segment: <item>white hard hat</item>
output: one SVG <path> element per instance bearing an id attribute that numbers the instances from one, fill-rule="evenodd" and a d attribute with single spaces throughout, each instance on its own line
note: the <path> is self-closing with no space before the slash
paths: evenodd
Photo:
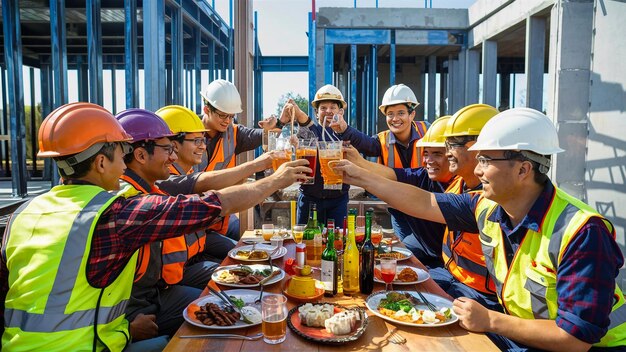
<path id="1" fill-rule="evenodd" d="M 201 91 L 200 94 L 204 99 L 214 107 L 222 112 L 229 114 L 242 113 L 242 104 L 240 95 L 237 89 L 233 83 L 222 79 L 218 79 L 210 83 L 205 90 Z"/>
<path id="2" fill-rule="evenodd" d="M 340 90 L 333 85 L 327 84 L 320 88 L 316 93 L 314 99 L 311 104 L 316 110 L 320 101 L 334 101 L 338 102 L 341 108 L 346 108 L 347 104 L 345 101 L 343 96 Z"/>
<path id="3" fill-rule="evenodd" d="M 485 124 L 480 133 L 475 144 L 471 146 L 468 150 L 472 151 L 491 150 L 511 150 L 530 151 L 540 155 L 549 155 L 565 151 L 558 146 L 558 133 L 552 121 L 544 114 L 536 110 L 528 108 L 512 108 L 496 115 Z"/>
<path id="4" fill-rule="evenodd" d="M 413 91 L 407 86 L 403 84 L 397 84 L 399 85 L 394 85 L 387 89 L 382 99 L 382 103 L 379 107 L 381 112 L 385 113 L 385 108 L 388 106 L 400 104 L 408 104 L 412 108 L 418 107 L 419 103 Z"/>

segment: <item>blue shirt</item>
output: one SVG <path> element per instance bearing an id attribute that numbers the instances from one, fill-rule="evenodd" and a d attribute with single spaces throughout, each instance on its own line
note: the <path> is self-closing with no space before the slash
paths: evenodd
<path id="1" fill-rule="evenodd" d="M 606 333 L 610 322 L 608 317 L 614 302 L 615 279 L 624 262 L 621 251 L 612 234 L 598 217 L 594 217 L 579 229 L 563 255 L 557 271 L 557 282 L 558 308 L 556 324 L 574 337 L 591 344 L 597 343 Z M 488 220 L 499 222 L 503 233 L 509 242 L 515 254 L 528 229 L 539 230 L 543 219 L 551 204 L 555 189 L 551 182 L 547 182 L 542 192 L 524 219 L 514 228 L 507 214 L 499 205 Z M 472 194 L 459 195 L 445 193 L 434 194 L 450 230 L 478 231 L 474 212 L 480 195 Z"/>
<path id="2" fill-rule="evenodd" d="M 416 240 L 422 246 L 421 250 L 426 254 L 428 258 L 419 258 L 420 260 L 428 262 L 430 267 L 437 266 L 443 266 L 442 255 L 442 249 L 443 237 L 446 225 L 439 223 L 425 220 L 408 215 L 395 209 L 389 208 L 389 212 L 398 220 L 405 222 L 410 228 Z M 415 169 L 409 168 L 402 169 L 396 168 L 393 169 L 399 182 L 410 184 L 430 192 L 440 193 L 445 191 L 449 184 L 434 181 L 429 178 L 425 168 L 420 167 Z"/>

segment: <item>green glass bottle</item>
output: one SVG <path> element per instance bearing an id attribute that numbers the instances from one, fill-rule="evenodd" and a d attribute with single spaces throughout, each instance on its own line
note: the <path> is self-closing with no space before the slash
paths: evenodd
<path id="1" fill-rule="evenodd" d="M 375 258 L 374 247 L 371 241 L 371 229 L 373 210 L 371 208 L 366 211 L 365 220 L 365 239 L 361 249 L 361 261 L 360 284 L 360 291 L 364 294 L 369 294 L 373 291 L 374 283 L 374 272 Z"/>
<path id="2" fill-rule="evenodd" d="M 321 231 L 317 219 L 317 211 L 315 203 L 310 203 L 309 218 L 303 234 L 303 242 L 306 246 L 306 256 L 307 264 L 312 266 L 316 266 L 320 264 L 319 260 L 321 255 L 321 246 L 319 249 L 319 253 L 320 254 L 316 255 L 315 250 L 315 240 L 316 236 L 320 236 L 321 240 Z"/>
<path id="3" fill-rule="evenodd" d="M 338 259 L 337 252 L 334 247 L 334 231 L 329 231 L 328 234 L 327 245 L 321 256 L 321 279 L 325 290 L 324 295 L 330 297 L 335 296 L 338 291 Z"/>

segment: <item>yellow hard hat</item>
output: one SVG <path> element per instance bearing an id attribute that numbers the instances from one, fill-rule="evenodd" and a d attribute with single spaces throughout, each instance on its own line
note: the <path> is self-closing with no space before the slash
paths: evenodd
<path id="1" fill-rule="evenodd" d="M 489 105 L 483 104 L 472 104 L 459 109 L 448 121 L 444 135 L 445 137 L 464 136 L 477 136 L 485 124 L 494 116 L 500 112 L 497 109 Z"/>
<path id="2" fill-rule="evenodd" d="M 339 103 L 340 108 L 346 108 L 347 105 L 340 90 L 333 85 L 327 84 L 319 89 L 316 93 L 314 99 L 311 104 L 316 110 L 320 101 L 335 101 Z"/>
<path id="3" fill-rule="evenodd" d="M 417 141 L 416 146 L 419 147 L 445 147 L 445 138 L 444 133 L 447 126 L 448 121 L 451 117 L 450 115 L 446 115 L 439 118 L 434 121 L 428 129 L 423 138 Z"/>
<path id="4" fill-rule="evenodd" d="M 183 106 L 177 105 L 170 105 L 161 108 L 154 113 L 159 116 L 165 121 L 172 132 L 177 134 L 180 133 L 184 133 L 203 132 L 207 131 L 199 117 L 191 110 Z"/>

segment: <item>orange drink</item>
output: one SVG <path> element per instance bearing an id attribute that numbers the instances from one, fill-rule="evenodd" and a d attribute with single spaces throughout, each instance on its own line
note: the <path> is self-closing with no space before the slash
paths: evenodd
<path id="1" fill-rule="evenodd" d="M 294 225 L 292 229 L 292 233 L 294 240 L 295 243 L 301 243 L 303 239 L 303 235 L 306 225 Z"/>
<path id="2" fill-rule="evenodd" d="M 291 155 L 293 154 L 289 151 L 280 151 L 275 154 L 275 156 L 272 161 L 272 166 L 274 171 L 275 171 L 283 164 L 291 160 Z"/>
<path id="3" fill-rule="evenodd" d="M 307 173 L 306 175 L 312 178 L 302 184 L 313 184 L 316 170 L 317 158 L 317 142 L 314 138 L 310 140 L 299 140 L 298 147 L 296 151 L 296 159 L 305 159 L 309 161 L 309 166 L 312 170 L 312 173 Z"/>
<path id="4" fill-rule="evenodd" d="M 340 142 L 318 142 L 319 154 L 319 158 L 321 170 L 320 169 L 324 182 L 324 189 L 342 189 L 343 175 L 340 173 L 335 173 L 332 168 L 330 162 L 342 159 L 342 149 L 341 151 L 342 143 Z"/>
<path id="5" fill-rule="evenodd" d="M 275 344 L 282 343 L 286 337 L 286 320 L 288 313 L 287 304 L 287 298 L 282 295 L 266 295 L 261 299 L 262 307 L 261 311 L 262 315 L 262 331 L 264 336 L 263 338 L 266 343 L 271 344 Z"/>

